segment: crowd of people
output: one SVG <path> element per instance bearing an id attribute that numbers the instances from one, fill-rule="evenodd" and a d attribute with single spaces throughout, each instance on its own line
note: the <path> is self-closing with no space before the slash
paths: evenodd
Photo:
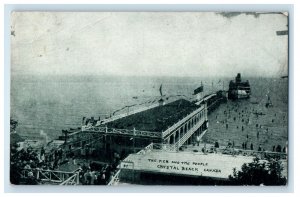
<path id="1" fill-rule="evenodd" d="M 36 180 L 34 175 L 32 169 L 38 168 L 42 168 L 43 164 L 40 160 L 37 152 L 32 150 L 33 149 L 29 148 L 27 149 L 23 149 L 17 152 L 11 152 L 10 169 L 10 179 L 12 184 L 21 184 L 19 183 L 32 185 L 34 184 L 38 184 L 38 181 Z M 25 180 L 24 177 L 28 177 Z"/>
<path id="2" fill-rule="evenodd" d="M 92 162 L 87 166 L 84 164 L 80 167 L 79 178 L 81 184 L 84 185 L 106 185 L 112 180 L 114 175 L 115 175 L 117 169 L 115 164 L 113 165 L 109 165 L 107 164 L 103 165 Z"/>
<path id="3" fill-rule="evenodd" d="M 282 140 L 285 136 L 283 124 L 285 120 L 285 116 L 284 112 L 278 112 L 273 109 L 260 109 L 255 105 L 249 105 L 246 101 L 239 102 L 231 102 L 227 105 L 221 106 L 219 110 L 213 115 L 209 115 L 210 125 L 210 130 L 204 138 L 204 142 L 211 143 L 218 139 L 222 145 L 225 146 L 229 139 L 227 138 L 229 137 L 236 141 L 236 145 L 233 147 L 243 150 L 262 151 L 266 151 L 286 153 L 287 151 L 287 147 L 283 145 Z M 276 141 L 276 138 L 281 139 Z"/>
<path id="4" fill-rule="evenodd" d="M 76 160 L 77 160 L 75 167 L 78 165 L 79 176 L 80 184 L 87 185 L 107 185 L 114 175 L 116 171 L 118 163 L 120 162 L 120 158 L 118 154 L 114 154 L 112 160 L 110 164 L 106 164 L 94 162 L 90 162 L 86 159 L 77 159 L 73 154 L 69 154 L 65 152 L 62 148 L 54 149 L 46 153 L 44 146 L 39 150 L 34 150 L 30 147 L 19 151 L 11 151 L 11 160 L 10 162 L 11 166 L 10 175 L 12 184 L 27 184 L 31 185 L 40 184 L 40 180 L 37 179 L 36 172 L 38 170 L 44 170 L 55 171 L 59 170 L 64 164 L 67 165 L 71 161 L 74 166 Z M 80 162 L 77 161 L 81 160 Z"/>
<path id="5" fill-rule="evenodd" d="M 257 156 L 261 158 L 284 158 L 287 156 L 284 154 L 280 154 L 282 153 L 286 153 L 287 150 L 285 146 L 283 148 L 279 145 L 275 146 L 274 144 L 273 149 L 273 151 L 266 151 L 260 144 L 257 149 L 254 149 L 254 147 L 253 143 L 250 143 L 250 147 L 248 144 L 247 146 L 247 141 L 242 143 L 242 150 L 238 145 L 236 146 L 234 141 L 230 140 L 229 139 L 226 146 L 220 146 L 219 141 L 215 141 L 212 145 L 212 143 L 206 144 L 208 143 L 193 143 L 193 146 L 200 146 L 200 150 L 194 149 L 193 152 L 197 152 L 201 151 L 203 154 L 212 153 L 217 153 L 231 155 Z M 182 150 L 186 147 L 184 146 L 178 149 L 181 151 L 184 151 Z"/>
<path id="6" fill-rule="evenodd" d="M 63 158 L 63 150 L 61 149 L 53 150 L 46 154 L 44 147 L 42 147 L 40 151 L 35 150 L 30 147 L 19 150 L 19 151 L 11 151 L 11 161 L 10 159 L 11 167 L 11 182 L 14 184 L 18 184 L 22 181 L 22 184 L 38 184 L 38 180 L 35 177 L 35 169 L 48 170 L 55 170 L 59 168 L 59 166 L 65 162 Z"/>

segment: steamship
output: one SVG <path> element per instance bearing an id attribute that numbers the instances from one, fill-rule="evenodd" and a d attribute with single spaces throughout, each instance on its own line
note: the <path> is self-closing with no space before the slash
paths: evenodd
<path id="1" fill-rule="evenodd" d="M 251 90 L 250 85 L 248 80 L 244 81 L 242 81 L 240 72 L 238 73 L 235 79 L 235 81 L 233 80 L 230 81 L 229 86 L 228 95 L 228 99 L 236 100 L 237 99 L 245 99 L 250 98 L 251 92 Z"/>

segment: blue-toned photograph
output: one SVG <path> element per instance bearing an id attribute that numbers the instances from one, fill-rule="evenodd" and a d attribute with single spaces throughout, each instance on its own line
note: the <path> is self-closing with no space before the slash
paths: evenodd
<path id="1" fill-rule="evenodd" d="M 288 121 L 289 77 L 288 73 L 289 63 L 289 12 L 281 12 L 70 12 L 12 11 L 10 17 L 10 127 L 9 180 L 12 185 L 88 185 L 107 186 L 174 185 L 213 186 L 217 185 L 236 186 L 288 186 L 288 172 L 289 136 Z"/>

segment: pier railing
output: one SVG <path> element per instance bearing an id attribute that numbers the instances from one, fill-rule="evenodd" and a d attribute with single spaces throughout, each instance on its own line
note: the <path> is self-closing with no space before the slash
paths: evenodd
<path id="1" fill-rule="evenodd" d="M 197 153 L 210 154 L 220 154 L 236 156 L 241 156 L 258 157 L 262 159 L 272 158 L 287 159 L 287 154 L 285 153 L 279 152 L 263 151 L 245 150 L 233 148 L 227 148 L 223 147 L 219 148 L 209 147 L 208 148 L 204 148 Z M 178 152 L 179 150 L 178 144 L 170 144 L 156 143 L 152 143 L 147 146 L 135 154 L 146 154 L 147 152 L 156 151 L 157 151 Z M 184 151 L 187 153 L 195 154 L 195 151 L 189 150 L 191 151 Z M 201 134 L 201 135 L 205 135 L 206 130 Z M 195 146 L 195 150 L 196 150 L 197 146 Z"/>
<path id="2" fill-rule="evenodd" d="M 109 182 L 107 185 L 112 186 L 112 185 L 116 185 L 119 181 L 119 177 L 121 170 L 119 169 Z"/>
<path id="3" fill-rule="evenodd" d="M 45 170 L 37 168 L 33 169 L 23 169 L 21 172 L 21 178 L 26 179 L 32 177 L 33 177 L 37 180 L 42 182 L 42 183 L 46 182 L 55 184 L 66 185 L 74 185 L 79 184 L 79 172 L 80 171 L 76 170 L 73 172 L 58 171 L 52 170 Z"/>
<path id="4" fill-rule="evenodd" d="M 170 144 L 156 143 L 150 143 L 150 144 L 135 154 L 146 154 L 147 152 L 156 151 L 160 151 L 162 150 L 170 152 L 176 152 L 177 150 L 175 145 L 174 144 Z M 124 160 L 126 160 L 125 158 Z"/>
<path id="5" fill-rule="evenodd" d="M 161 132 L 157 132 L 143 131 L 132 129 L 134 130 L 124 129 L 118 129 L 103 127 L 99 127 L 93 126 L 91 127 L 82 127 L 82 131 L 85 132 L 94 132 L 106 134 L 126 135 L 133 136 L 138 136 L 156 138 L 162 138 L 162 134 Z"/>
<path id="6" fill-rule="evenodd" d="M 144 153 L 141 151 L 148 151 L 153 149 L 154 143 L 150 143 L 150 144 L 138 152 L 137 154 L 139 154 Z"/>
<path id="7" fill-rule="evenodd" d="M 280 152 L 264 151 L 247 150 L 232 148 L 217 148 L 216 151 L 217 152 L 224 154 L 236 156 L 235 155 L 247 156 L 251 156 L 258 157 L 262 159 L 270 158 L 274 158 L 287 159 L 287 154 L 285 153 Z M 214 150 L 208 150 L 208 152 L 214 152 Z"/>
<path id="8" fill-rule="evenodd" d="M 210 94 L 211 95 L 204 97 L 206 98 L 203 98 L 195 103 L 197 104 L 195 105 L 198 105 L 202 103 L 202 102 L 206 102 L 211 98 L 217 95 L 216 93 L 214 93 Z"/>
<path id="9" fill-rule="evenodd" d="M 60 185 L 78 185 L 79 183 L 79 172 L 76 172 L 75 174 L 70 177 L 66 180 L 61 183 Z"/>

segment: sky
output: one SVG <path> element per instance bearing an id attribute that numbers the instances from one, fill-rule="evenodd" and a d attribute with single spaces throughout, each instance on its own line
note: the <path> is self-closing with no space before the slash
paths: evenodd
<path id="1" fill-rule="evenodd" d="M 284 14 L 274 13 L 263 14 L 237 13 L 188 12 L 45 12 L 11 12 L 11 74 L 54 75 L 114 75 L 137 76 L 148 76 L 209 77 L 213 76 L 234 77 L 238 72 L 245 76 L 280 76 L 287 75 L 288 53 L 288 36 L 277 36 L 276 31 L 287 30 L 288 17 Z"/>

